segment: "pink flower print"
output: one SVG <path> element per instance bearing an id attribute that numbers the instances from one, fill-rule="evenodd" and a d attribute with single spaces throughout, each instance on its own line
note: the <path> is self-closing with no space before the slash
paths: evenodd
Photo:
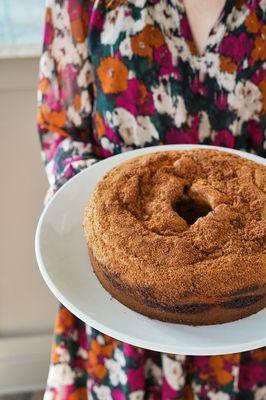
<path id="1" fill-rule="evenodd" d="M 165 377 L 163 381 L 162 396 L 162 400 L 167 400 L 179 398 L 179 392 L 173 389 L 168 383 Z M 180 396 L 181 398 L 183 397 L 181 396 Z"/>
<path id="2" fill-rule="evenodd" d="M 192 92 L 197 93 L 198 93 L 203 96 L 207 96 L 208 94 L 207 88 L 204 86 L 198 77 L 197 78 L 196 76 L 191 85 L 191 88 Z"/>
<path id="3" fill-rule="evenodd" d="M 231 34 L 226 36 L 222 42 L 219 48 L 219 51 L 224 55 L 230 57 L 234 60 L 235 63 L 238 63 L 250 54 L 250 52 L 253 46 L 253 40 L 250 38 L 248 36 L 245 32 L 242 32 L 239 36 L 235 36 Z"/>
<path id="4" fill-rule="evenodd" d="M 262 146 L 264 138 L 263 132 L 262 128 L 258 122 L 254 120 L 250 120 L 249 122 L 248 120 L 248 126 L 247 128 L 249 136 L 250 137 L 253 144 L 256 147 Z"/>
<path id="5" fill-rule="evenodd" d="M 130 386 L 131 391 L 139 390 L 144 388 L 145 384 L 144 379 L 144 373 L 143 368 L 141 365 L 139 368 L 133 369 L 128 369 L 127 372 L 128 381 Z"/>
<path id="6" fill-rule="evenodd" d="M 216 100 L 216 104 L 217 108 L 221 110 L 225 110 L 227 107 L 227 96 L 224 94 L 222 93 L 218 95 Z"/>
<path id="7" fill-rule="evenodd" d="M 64 100 L 64 101 L 68 102 L 71 101 L 70 94 L 75 92 L 76 83 L 77 71 L 73 65 L 69 64 L 64 68 L 64 69 L 61 74 L 62 88 L 61 87 L 62 92 L 62 96 Z"/>
<path id="8" fill-rule="evenodd" d="M 185 17 L 184 16 L 181 20 L 181 32 L 182 36 L 188 40 L 193 40 L 193 39 L 190 27 L 188 21 L 189 20 Z"/>
<path id="9" fill-rule="evenodd" d="M 68 11 L 70 18 L 71 21 L 81 19 L 82 17 L 82 8 L 81 3 L 77 0 L 68 0 Z"/>
<path id="10" fill-rule="evenodd" d="M 265 78 L 265 71 L 263 66 L 260 67 L 262 68 L 256 69 L 256 70 L 252 76 L 250 80 L 253 84 L 254 83 L 257 87 L 261 81 L 262 82 Z"/>
<path id="11" fill-rule="evenodd" d="M 118 143 L 120 142 L 120 140 L 117 134 L 115 134 L 115 132 L 107 125 L 105 121 L 104 122 L 105 127 L 106 131 L 105 129 L 105 134 L 108 139 L 110 139 L 111 142 Z"/>
<path id="12" fill-rule="evenodd" d="M 138 348 L 127 343 L 123 343 L 123 348 L 125 356 L 137 360 L 142 358 L 144 354 L 144 350 L 140 348 Z"/>
<path id="13" fill-rule="evenodd" d="M 54 36 L 54 29 L 53 25 L 51 25 L 48 21 L 45 26 L 44 37 L 44 46 L 47 47 L 52 43 Z"/>
<path id="14" fill-rule="evenodd" d="M 208 374 L 209 372 L 210 367 L 209 364 L 209 358 L 206 356 L 198 356 L 194 358 L 194 361 L 195 371 L 197 371 L 203 374 Z"/>
<path id="15" fill-rule="evenodd" d="M 111 151 L 103 148 L 101 148 L 101 151 L 100 149 L 102 157 L 105 158 L 111 157 L 113 154 Z"/>
<path id="16" fill-rule="evenodd" d="M 60 97 L 60 96 L 56 97 L 56 91 L 52 90 L 51 89 L 45 97 L 45 100 L 46 102 L 49 106 L 52 111 L 60 111 L 61 107 L 61 105 L 58 100 L 58 97 Z"/>
<path id="17" fill-rule="evenodd" d="M 166 144 L 185 144 L 183 143 L 190 144 L 197 144 L 198 142 L 198 131 L 194 131 L 190 129 L 185 130 L 183 129 L 177 129 L 172 127 L 166 134 Z"/>
<path id="18" fill-rule="evenodd" d="M 220 146 L 230 148 L 234 148 L 235 142 L 235 138 L 228 130 L 224 129 L 215 133 L 214 142 L 213 140 L 213 145 L 218 146 Z"/>
<path id="19" fill-rule="evenodd" d="M 116 388 L 117 389 L 112 390 L 112 399 L 117 400 L 126 400 L 125 396 L 124 395 L 120 389 Z"/>
<path id="20" fill-rule="evenodd" d="M 92 12 L 91 13 L 90 24 L 91 29 L 100 30 L 100 32 L 103 28 L 104 20 L 104 16 L 102 11 L 97 9 Z"/>
<path id="21" fill-rule="evenodd" d="M 255 368 L 253 366 L 252 370 L 250 365 L 244 365 L 240 367 L 239 384 L 239 388 L 241 389 L 248 390 L 252 390 L 253 386 L 258 383 L 256 379 L 258 374 L 259 373 L 255 372 Z"/>
<path id="22" fill-rule="evenodd" d="M 167 75 L 172 74 L 177 80 L 181 80 L 181 75 L 179 71 L 173 66 L 172 59 L 172 55 L 167 45 L 165 43 L 164 45 L 154 49 L 154 57 L 156 62 L 160 69 L 160 75 Z"/>
<path id="23" fill-rule="evenodd" d="M 125 108 L 135 116 L 140 115 L 149 115 L 154 114 L 155 110 L 154 107 L 152 93 L 148 92 L 144 84 L 135 78 L 128 80 L 128 86 L 126 91 L 122 95 L 117 97 L 116 104 L 118 106 Z"/>

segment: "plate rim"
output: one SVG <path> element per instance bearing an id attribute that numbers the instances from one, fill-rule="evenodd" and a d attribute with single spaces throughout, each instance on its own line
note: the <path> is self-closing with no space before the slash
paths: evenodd
<path id="1" fill-rule="evenodd" d="M 103 324 L 86 314 L 76 306 L 58 289 L 49 275 L 42 257 L 41 244 L 41 234 L 43 226 L 43 222 L 52 202 L 65 190 L 67 186 L 72 185 L 74 180 L 80 179 L 81 174 L 86 174 L 87 170 L 92 170 L 99 167 L 99 163 L 110 164 L 110 159 L 115 157 L 117 161 L 117 166 L 121 157 L 122 161 L 127 154 L 126 159 L 130 159 L 139 155 L 164 151 L 173 150 L 177 150 L 206 149 L 223 151 L 228 153 L 235 154 L 254 161 L 260 164 L 266 165 L 266 160 L 259 156 L 249 153 L 243 151 L 215 146 L 205 145 L 201 145 L 171 144 L 173 145 L 151 146 L 125 152 L 115 155 L 99 161 L 83 170 L 71 178 L 63 185 L 59 189 L 47 203 L 42 211 L 37 224 L 34 243 L 35 247 L 35 254 L 40 272 L 45 282 L 49 289 L 57 299 L 63 305 L 86 324 L 114 338 L 138 347 L 155 351 L 185 355 L 213 355 L 228 354 L 250 350 L 262 347 L 266 345 L 266 338 L 256 340 L 252 342 L 243 342 L 240 344 L 226 345 L 222 345 L 215 350 L 211 351 L 209 347 L 201 347 L 199 352 L 191 346 L 187 347 L 183 345 L 177 351 L 173 351 L 173 345 L 162 344 L 162 345 L 138 338 L 137 341 L 134 337 L 124 333 L 121 333 L 110 327 Z M 195 330 L 201 327 L 199 326 L 194 327 Z M 148 318 L 148 317 L 141 315 L 141 317 Z M 265 309 L 257 313 L 265 311 Z"/>

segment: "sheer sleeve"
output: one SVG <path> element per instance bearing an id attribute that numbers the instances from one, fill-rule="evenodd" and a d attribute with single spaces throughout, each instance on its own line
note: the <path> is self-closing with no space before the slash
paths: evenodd
<path id="1" fill-rule="evenodd" d="M 96 162 L 97 158 L 93 150 L 92 136 L 93 128 L 93 113 L 94 95 L 93 76 L 90 56 L 88 50 L 88 25 L 91 2 L 84 0 L 47 0 L 46 7 L 43 52 L 40 59 L 38 94 L 38 130 L 44 162 L 50 185 L 54 191 L 78 172 Z"/>

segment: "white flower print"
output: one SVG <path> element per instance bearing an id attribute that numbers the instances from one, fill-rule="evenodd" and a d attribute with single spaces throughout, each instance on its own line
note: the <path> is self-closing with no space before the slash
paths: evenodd
<path id="1" fill-rule="evenodd" d="M 182 360 L 178 359 L 178 360 L 170 358 L 167 354 L 163 354 L 162 357 L 162 362 L 163 372 L 166 379 L 169 384 L 173 390 L 180 390 L 184 384 L 185 383 L 184 370 L 183 372 Z"/>
<path id="2" fill-rule="evenodd" d="M 57 347 L 56 350 L 55 350 L 58 355 L 59 359 L 60 364 L 61 363 L 65 363 L 63 362 L 68 363 L 70 360 L 70 356 L 69 351 L 65 348 L 61 347 Z"/>
<path id="3" fill-rule="evenodd" d="M 263 387 L 259 388 L 257 388 L 255 392 L 255 396 L 254 400 L 265 400 L 266 398 L 266 386 L 264 385 Z"/>
<path id="4" fill-rule="evenodd" d="M 259 5 L 264 12 L 266 11 L 266 0 L 261 0 L 259 4 Z"/>
<path id="5" fill-rule="evenodd" d="M 200 116 L 199 131 L 199 140 L 201 143 L 203 142 L 205 138 L 209 138 L 211 135 L 211 127 L 208 115 L 205 111 L 202 111 Z"/>
<path id="6" fill-rule="evenodd" d="M 238 10 L 237 8 L 234 8 L 234 11 L 228 15 L 226 22 L 226 26 L 231 30 L 238 28 L 239 26 L 243 24 L 246 18 L 250 11 L 249 10 L 246 6 L 240 8 L 242 9 Z"/>
<path id="7" fill-rule="evenodd" d="M 67 110 L 67 114 L 69 121 L 73 123 L 73 125 L 78 126 L 80 125 L 82 121 L 81 116 L 79 110 L 77 110 L 73 107 L 75 106 L 69 106 L 69 108 Z"/>
<path id="8" fill-rule="evenodd" d="M 238 365 L 233 365 L 232 368 L 231 373 L 233 377 L 233 385 L 234 391 L 237 391 L 238 389 L 239 373 L 240 372 L 239 369 L 240 369 Z"/>
<path id="9" fill-rule="evenodd" d="M 143 400 L 144 398 L 144 391 L 142 390 L 136 390 L 138 391 L 131 392 L 129 395 L 129 400 Z"/>
<path id="10" fill-rule="evenodd" d="M 113 152 L 114 148 L 114 143 L 111 142 L 107 137 L 103 137 L 101 140 L 101 144 L 103 148 L 111 152 Z"/>
<path id="11" fill-rule="evenodd" d="M 85 40 L 85 42 L 76 44 L 75 45 L 77 49 L 77 52 L 80 56 L 82 60 L 85 60 L 88 56 L 88 44 Z"/>
<path id="12" fill-rule="evenodd" d="M 112 359 L 105 359 L 105 365 L 106 367 L 109 371 L 109 375 L 111 383 L 113 386 L 117 386 L 120 382 L 123 386 L 124 385 L 127 383 L 127 376 L 125 372 L 122 368 L 121 363 L 120 365 L 119 361 Z"/>
<path id="13" fill-rule="evenodd" d="M 111 45 L 115 44 L 121 32 L 126 32 L 128 35 L 136 33 L 142 30 L 146 23 L 145 18 L 141 18 L 136 22 L 127 12 L 129 7 L 123 5 L 119 7 L 117 7 L 113 10 L 109 11 L 106 16 L 102 32 L 101 33 L 101 43 L 105 45 Z"/>
<path id="14" fill-rule="evenodd" d="M 91 65 L 89 62 L 85 62 L 82 68 L 79 72 L 77 79 L 77 81 L 78 85 L 81 89 L 82 87 L 87 88 L 89 83 L 91 83 L 92 79 L 92 70 Z"/>
<path id="15" fill-rule="evenodd" d="M 187 44 L 184 40 L 179 38 L 175 36 L 170 37 L 169 39 L 166 35 L 165 40 L 168 47 L 168 48 L 172 55 L 173 65 L 177 65 L 179 57 L 180 58 L 184 61 L 187 61 L 190 55 L 190 49 L 189 49 Z"/>
<path id="16" fill-rule="evenodd" d="M 172 115 L 173 106 L 173 102 L 172 98 L 169 94 L 166 89 L 166 86 L 161 82 L 160 81 L 159 85 L 152 87 L 151 88 L 153 96 L 153 99 L 156 110 L 160 113 L 165 113 L 169 115 Z"/>
<path id="17" fill-rule="evenodd" d="M 103 335 L 99 333 L 97 336 L 96 341 L 97 339 L 97 341 L 100 345 L 104 345 L 105 344 L 105 340 Z"/>
<path id="18" fill-rule="evenodd" d="M 232 109 L 236 111 L 242 121 L 246 121 L 252 117 L 260 112 L 262 106 L 261 97 L 261 93 L 257 86 L 255 86 L 250 80 L 245 82 L 238 82 L 235 88 L 234 92 L 230 93 L 228 97 L 228 103 Z"/>
<path id="19" fill-rule="evenodd" d="M 132 48 L 131 45 L 131 39 L 128 37 L 127 37 L 122 41 L 121 42 L 119 46 L 119 50 L 122 56 L 127 57 L 130 59 L 132 58 L 133 54 Z"/>
<path id="20" fill-rule="evenodd" d="M 162 372 L 161 368 L 154 363 L 150 358 L 148 358 L 145 365 L 145 377 L 147 378 L 151 377 L 152 381 L 158 386 L 161 386 L 163 381 Z"/>
<path id="21" fill-rule="evenodd" d="M 61 363 L 59 364 L 55 364 L 50 366 L 48 378 L 47 383 L 49 386 L 53 386 L 58 387 L 66 385 L 70 385 L 74 383 L 75 373 L 67 363 Z"/>
<path id="22" fill-rule="evenodd" d="M 92 333 L 92 328 L 88 325 L 86 323 L 86 333 L 87 335 L 91 335 Z"/>
<path id="23" fill-rule="evenodd" d="M 88 358 L 88 351 L 82 347 L 79 347 L 78 352 L 77 350 L 77 355 L 81 357 L 83 360 L 87 360 Z"/>
<path id="24" fill-rule="evenodd" d="M 42 74 L 44 77 L 51 78 L 53 72 L 55 68 L 55 64 L 54 59 L 53 59 L 48 51 L 44 51 L 40 59 L 40 67 L 42 71 Z"/>
<path id="25" fill-rule="evenodd" d="M 83 112 L 87 113 L 86 114 L 90 113 L 92 109 L 92 105 L 89 97 L 88 90 L 83 90 L 81 93 L 81 107 L 80 111 Z"/>
<path id="26" fill-rule="evenodd" d="M 147 0 L 128 0 L 129 3 L 131 3 L 137 7 L 143 8 Z"/>
<path id="27" fill-rule="evenodd" d="M 170 83 L 166 86 L 161 81 L 158 86 L 150 88 L 152 89 L 154 103 L 156 110 L 160 113 L 165 113 L 169 115 L 173 118 L 175 126 L 180 127 L 187 119 L 187 112 L 185 104 L 183 98 L 180 96 L 175 96 L 171 95 L 171 90 Z"/>
<path id="28" fill-rule="evenodd" d="M 114 352 L 114 358 L 119 362 L 122 367 L 124 367 L 126 364 L 126 360 L 124 354 L 121 350 L 122 349 L 116 348 Z"/>
<path id="29" fill-rule="evenodd" d="M 226 73 L 219 72 L 219 74 L 217 74 L 217 81 L 221 88 L 223 88 L 228 91 L 231 92 L 234 88 L 236 84 L 236 73 L 230 73 L 224 72 Z"/>
<path id="30" fill-rule="evenodd" d="M 49 389 L 45 391 L 44 395 L 43 400 L 53 400 L 54 398 L 54 392 L 53 390 L 49 390 Z"/>
<path id="31" fill-rule="evenodd" d="M 102 385 L 98 386 L 95 386 L 93 389 L 93 390 L 97 396 L 98 399 L 101 400 L 112 400 L 111 390 L 110 387 Z"/>
<path id="32" fill-rule="evenodd" d="M 226 30 L 226 26 L 225 25 L 221 23 L 222 24 L 218 24 L 212 34 L 209 36 L 208 41 L 208 46 L 212 47 L 216 45 L 216 44 L 220 42 Z"/>
<path id="33" fill-rule="evenodd" d="M 193 381 L 192 379 L 192 383 L 191 384 L 195 399 L 196 400 L 198 400 L 199 399 L 198 394 L 200 394 L 201 390 L 201 386 L 200 384 L 196 384 L 194 379 Z"/>
<path id="34" fill-rule="evenodd" d="M 164 33 L 169 36 L 170 36 L 173 31 L 177 29 L 179 29 L 180 23 L 180 14 L 177 9 L 176 7 L 173 7 L 168 3 L 163 0 L 161 0 L 151 7 L 148 8 L 148 12 L 153 22 L 153 24 L 155 20 L 159 25 Z"/>
<path id="35" fill-rule="evenodd" d="M 66 30 L 70 26 L 70 22 L 69 15 L 66 9 L 67 3 L 64 3 L 64 6 L 57 4 L 55 0 L 51 1 L 50 0 L 50 5 L 52 12 L 52 16 L 54 27 L 59 30 L 62 31 Z"/>
<path id="36" fill-rule="evenodd" d="M 125 372 L 122 367 L 125 367 L 126 363 L 125 357 L 122 351 L 118 348 L 116 348 L 114 352 L 114 354 L 113 359 L 106 359 L 105 361 L 105 365 L 108 369 L 111 382 L 114 386 L 116 386 L 120 383 L 124 385 L 125 384 L 127 383 L 127 377 Z"/>
<path id="37" fill-rule="evenodd" d="M 51 47 L 51 52 L 52 56 L 57 63 L 59 67 L 59 69 L 65 68 L 68 64 L 75 64 L 80 65 L 81 62 L 79 52 L 78 54 L 77 47 L 69 39 L 66 34 L 66 36 L 58 36 L 54 39 L 52 49 Z"/>
<path id="38" fill-rule="evenodd" d="M 117 127 L 120 134 L 124 141 L 126 145 L 130 145 L 134 144 L 139 146 L 143 146 L 144 144 L 149 143 L 154 139 L 158 139 L 159 137 L 158 133 L 154 126 L 151 122 L 149 117 L 145 116 L 139 116 L 136 118 L 128 111 L 121 107 L 117 107 L 113 112 L 106 111 L 106 119 L 111 127 Z"/>
<path id="39" fill-rule="evenodd" d="M 210 400 L 230 400 L 230 397 L 228 393 L 222 392 L 220 391 L 215 393 L 210 391 L 209 393 L 208 391 L 208 396 Z"/>
<path id="40" fill-rule="evenodd" d="M 187 112 L 184 100 L 181 96 L 177 96 L 175 97 L 174 98 L 174 107 L 173 114 L 175 125 L 176 127 L 180 127 L 187 119 Z"/>
<path id="41" fill-rule="evenodd" d="M 200 74 L 204 77 L 207 73 L 210 77 L 214 77 L 219 69 L 220 60 L 218 54 L 208 53 L 204 56 L 205 57 L 200 58 L 196 64 L 196 69 L 198 63 Z"/>

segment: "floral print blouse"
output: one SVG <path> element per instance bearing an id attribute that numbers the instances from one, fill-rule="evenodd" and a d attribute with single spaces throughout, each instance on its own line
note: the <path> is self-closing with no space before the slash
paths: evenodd
<path id="1" fill-rule="evenodd" d="M 79 171 L 106 157 L 140 147 L 176 143 L 199 143 L 229 147 L 264 155 L 266 144 L 264 136 L 266 125 L 266 81 L 265 76 L 266 54 L 266 0 L 226 0 L 223 10 L 210 33 L 203 55 L 197 52 L 182 0 L 47 0 L 43 51 L 41 56 L 38 95 L 38 125 L 43 157 L 52 193 Z M 122 343 L 87 326 L 61 305 L 56 319 L 54 339 L 45 400 L 85 400 L 89 399 L 110 400 L 174 399 L 225 400 L 233 399 L 266 400 L 266 349 L 221 356 L 182 356 L 153 352 Z"/>

